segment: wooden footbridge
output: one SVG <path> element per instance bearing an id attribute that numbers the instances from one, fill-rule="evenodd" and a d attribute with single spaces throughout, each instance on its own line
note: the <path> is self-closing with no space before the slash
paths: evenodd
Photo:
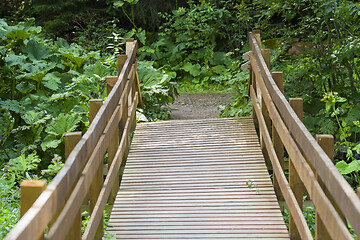
<path id="1" fill-rule="evenodd" d="M 282 72 L 269 72 L 270 52 L 266 49 L 260 50 L 260 35 L 257 30 L 248 34 L 252 50 L 244 56 L 249 62 L 242 67 L 250 71 L 249 90 L 253 105 L 253 118 L 179 120 L 136 124 L 136 107 L 142 105 L 140 90 L 136 69 L 136 41 L 129 39 L 126 43 L 126 55 L 118 56 L 119 76 L 107 77 L 108 95 L 107 100 L 91 100 L 89 109 L 90 127 L 83 136 L 79 132 L 66 134 L 65 153 L 67 159 L 63 168 L 48 186 L 44 182 L 28 181 L 21 183 L 21 219 L 5 239 L 100 239 L 103 234 L 103 219 L 106 206 L 112 206 L 111 214 L 106 231 L 116 239 L 313 239 L 302 212 L 304 195 L 316 208 L 316 239 L 352 239 L 355 235 L 360 236 L 360 199 L 332 163 L 333 140 L 330 135 L 317 135 L 315 140 L 302 123 L 302 99 L 292 99 L 288 102 L 282 93 Z M 289 229 L 287 229 L 279 205 L 281 201 L 285 202 L 289 211 Z M 83 208 L 91 212 L 86 227 L 81 231 Z M 286 165 L 284 155 L 289 157 Z"/>

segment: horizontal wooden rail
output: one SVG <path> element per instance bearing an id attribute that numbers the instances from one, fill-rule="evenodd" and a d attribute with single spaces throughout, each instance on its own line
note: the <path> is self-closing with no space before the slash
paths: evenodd
<path id="1" fill-rule="evenodd" d="M 100 106 L 87 131 L 81 138 L 76 145 L 69 155 L 62 169 L 37 199 L 32 206 L 19 221 L 5 239 L 40 239 L 51 222 L 46 239 L 74 239 L 73 235 L 67 235 L 72 231 L 82 205 L 88 201 L 90 189 L 96 189 L 96 193 L 90 195 L 91 217 L 83 239 L 101 238 L 96 235 L 96 231 L 102 230 L 102 224 L 103 212 L 111 191 L 119 187 L 116 176 L 119 172 L 119 168 L 130 142 L 130 132 L 136 123 L 135 113 L 137 105 L 142 102 L 137 74 L 136 56 L 137 42 L 132 39 L 127 39 L 126 46 L 127 57 L 121 56 L 118 59 L 119 76 L 112 80 L 107 99 Z M 104 183 L 103 181 L 102 167 L 105 154 L 108 149 L 116 152 L 114 159 L 109 159 L 109 170 Z M 112 139 L 119 139 L 120 145 L 116 146 L 117 150 L 110 144 Z M 120 139 L 114 136 L 120 133 Z"/>
<path id="2" fill-rule="evenodd" d="M 295 196 L 294 190 L 284 177 L 282 167 L 274 148 L 274 144 L 271 140 L 270 126 L 280 139 L 288 153 L 294 170 L 289 172 L 295 176 L 289 176 L 289 180 L 298 178 L 304 185 L 323 223 L 322 226 L 332 239 L 353 239 L 343 219 L 342 215 L 349 221 L 355 232 L 359 237 L 360 229 L 360 201 L 350 186 L 336 168 L 331 160 L 309 132 L 290 105 L 275 82 L 269 69 L 269 57 L 263 54 L 267 51 L 263 51 L 259 48 L 261 41 L 259 32 L 255 31 L 249 34 L 249 39 L 252 50 L 246 57 L 250 60 L 250 68 L 249 91 L 253 104 L 253 114 L 259 129 L 265 156 L 269 156 L 277 183 L 283 196 L 288 205 L 291 217 L 294 221 L 297 229 L 291 229 L 290 223 L 290 238 L 311 239 L 302 214 L 302 194 L 301 187 L 297 187 Z M 317 231 L 317 239 L 324 237 L 319 235 L 321 231 Z"/>

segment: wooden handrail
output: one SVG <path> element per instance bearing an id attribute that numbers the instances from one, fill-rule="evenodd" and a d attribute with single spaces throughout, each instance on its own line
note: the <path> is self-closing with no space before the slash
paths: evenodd
<path id="1" fill-rule="evenodd" d="M 275 129 L 288 153 L 299 177 L 304 185 L 319 215 L 332 239 L 353 239 L 346 225 L 342 219 L 342 214 L 349 221 L 355 232 L 359 237 L 360 229 L 360 201 L 351 187 L 335 167 L 333 163 L 303 124 L 290 105 L 275 82 L 260 48 L 260 36 L 259 32 L 251 32 L 249 35 L 249 41 L 252 49 L 252 53 L 247 53 L 250 57 L 251 68 L 250 68 L 249 91 L 252 99 L 253 105 L 254 122 L 258 124 L 265 151 L 270 158 L 275 175 L 290 212 L 296 224 L 298 233 L 302 239 L 310 238 L 308 229 L 305 229 L 304 220 L 302 214 L 299 210 L 303 208 L 296 201 L 292 190 L 283 174 L 283 170 L 276 154 L 269 130 L 269 125 L 266 121 L 266 116 L 264 112 L 269 114 L 272 125 Z M 336 212 L 337 206 L 340 212 Z M 334 199 L 334 204 L 330 199 Z M 326 194 L 329 193 L 331 197 Z"/>
<path id="2" fill-rule="evenodd" d="M 118 64 L 121 71 L 115 84 L 97 113 L 86 132 L 70 153 L 62 169 L 11 231 L 4 239 L 37 239 L 41 238 L 49 223 L 53 222 L 45 239 L 65 239 L 77 215 L 94 179 L 103 163 L 104 157 L 111 140 L 115 134 L 120 132 L 120 145 L 109 165 L 109 170 L 103 185 L 99 190 L 98 198 L 93 200 L 93 209 L 83 239 L 93 239 L 100 224 L 105 206 L 111 191 L 119 184 L 115 180 L 121 164 L 125 159 L 130 141 L 130 134 L 136 123 L 136 108 L 141 99 L 139 84 L 137 76 L 136 54 L 137 48 L 137 40 L 127 39 L 126 45 L 127 61 Z M 118 57 L 121 61 L 126 60 L 122 57 Z M 104 179 L 101 175 L 101 184 Z"/>

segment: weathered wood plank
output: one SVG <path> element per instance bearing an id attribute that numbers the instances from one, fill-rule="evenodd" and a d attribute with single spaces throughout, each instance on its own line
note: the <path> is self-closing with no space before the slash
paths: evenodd
<path id="1" fill-rule="evenodd" d="M 186 121 L 169 121 L 154 123 L 142 123 L 138 125 L 129 154 L 122 181 L 112 212 L 107 231 L 119 239 L 125 238 L 132 239 L 152 239 L 160 238 L 164 239 L 182 238 L 193 239 L 262 238 L 278 238 L 288 239 L 288 235 L 256 135 L 251 118 L 244 119 L 217 119 Z"/>
<path id="2" fill-rule="evenodd" d="M 360 236 L 360 202 L 355 193 L 333 164 L 331 160 L 322 149 L 291 108 L 286 99 L 277 86 L 273 79 L 269 70 L 266 66 L 266 63 L 261 55 L 261 51 L 253 34 L 249 34 L 250 44 L 253 50 L 254 56 L 256 60 L 256 65 L 259 66 L 259 73 L 263 79 L 269 94 L 272 100 L 282 117 L 286 125 L 296 140 L 299 144 L 301 150 L 312 165 L 338 205 L 342 212 L 349 221 L 357 235 Z"/>

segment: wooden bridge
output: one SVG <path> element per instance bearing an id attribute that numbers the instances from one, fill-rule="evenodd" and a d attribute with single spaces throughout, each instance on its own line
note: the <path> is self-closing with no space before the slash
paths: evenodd
<path id="1" fill-rule="evenodd" d="M 136 69 L 137 42 L 129 38 L 126 43 L 126 54 L 118 57 L 119 76 L 107 77 L 108 95 L 107 100 L 91 100 L 89 114 L 91 123 L 88 130 L 83 136 L 79 132 L 66 134 L 65 153 L 67 159 L 63 168 L 48 186 L 43 182 L 28 181 L 21 184 L 21 219 L 5 239 L 101 239 L 103 232 L 103 216 L 106 205 L 112 206 L 107 232 L 117 239 L 313 239 L 302 212 L 304 194 L 316 208 L 316 239 L 353 239 L 352 232 L 360 237 L 360 200 L 352 188 L 337 170 L 332 162 L 333 140 L 330 135 L 317 135 L 315 140 L 302 123 L 302 99 L 292 99 L 288 102 L 282 93 L 282 72 L 269 72 L 270 50 L 260 48 L 260 32 L 254 31 L 248 35 L 252 50 L 244 56 L 249 62 L 242 67 L 250 71 L 249 90 L 253 105 L 253 118 L 246 118 L 169 121 L 136 124 L 136 107 L 142 105 L 140 90 Z M 288 231 L 278 204 L 284 200 L 290 213 Z M 82 209 L 88 209 L 90 217 L 85 230 L 81 231 Z M 288 164 L 288 178 L 284 170 Z M 284 159 L 285 153 L 288 158 L 287 165 Z"/>

